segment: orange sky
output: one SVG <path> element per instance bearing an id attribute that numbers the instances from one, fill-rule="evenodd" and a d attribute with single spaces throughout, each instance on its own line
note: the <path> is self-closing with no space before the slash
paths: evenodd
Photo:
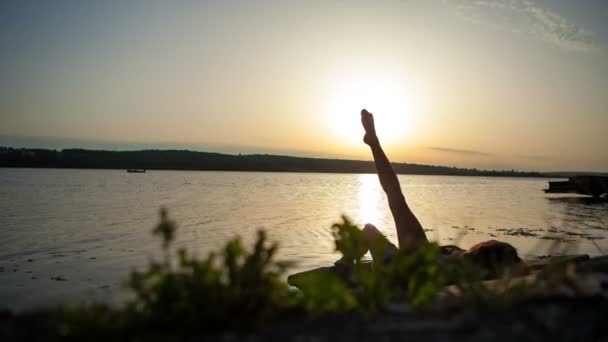
<path id="1" fill-rule="evenodd" d="M 114 142 L 120 148 L 128 143 L 149 146 L 205 146 L 218 150 L 262 152 L 369 159 L 369 153 L 359 140 L 358 111 L 363 106 L 376 113 L 381 139 L 386 140 L 388 153 L 395 161 L 483 168 L 608 171 L 608 96 L 608 72 L 606 6 L 593 4 L 586 8 L 561 1 L 493 1 L 474 2 L 456 1 L 317 2 L 265 1 L 107 3 L 65 5 L 1 5 L 7 19 L 0 22 L 0 60 L 6 73 L 0 81 L 1 142 L 8 145 L 24 136 Z"/>

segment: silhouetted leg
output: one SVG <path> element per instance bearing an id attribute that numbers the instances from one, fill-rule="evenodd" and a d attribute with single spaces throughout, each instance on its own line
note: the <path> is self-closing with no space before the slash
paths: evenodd
<path id="1" fill-rule="evenodd" d="M 381 185 L 386 194 L 393 217 L 395 222 L 400 248 L 406 250 L 413 250 L 428 241 L 421 225 L 416 217 L 408 206 L 402 193 L 398 178 L 381 146 L 375 130 L 373 115 L 364 109 L 361 112 L 361 121 L 365 131 L 364 142 L 370 146 Z"/>
<path id="2" fill-rule="evenodd" d="M 357 257 L 360 258 L 369 251 L 373 259 L 374 263 L 379 262 L 386 264 L 392 260 L 392 257 L 397 250 L 397 247 L 393 244 L 372 224 L 366 224 L 362 230 L 365 242 L 365 244 Z M 348 276 L 352 270 L 353 260 L 346 257 L 343 257 L 334 263 L 338 272 L 344 276 Z"/>
<path id="3" fill-rule="evenodd" d="M 374 261 L 379 262 L 388 263 L 397 249 L 395 245 L 390 242 L 374 225 L 370 224 L 365 224 L 363 231 L 367 246 Z"/>

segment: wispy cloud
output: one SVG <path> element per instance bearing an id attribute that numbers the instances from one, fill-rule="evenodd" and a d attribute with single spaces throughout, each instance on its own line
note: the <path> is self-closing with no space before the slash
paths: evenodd
<path id="1" fill-rule="evenodd" d="M 594 39 L 595 35 L 593 32 L 576 25 L 555 11 L 542 7 L 532 0 L 446 0 L 445 2 L 454 4 L 457 12 L 462 17 L 473 22 L 491 25 L 496 28 L 516 33 L 525 34 L 567 50 L 590 51 L 599 49 Z"/>
<path id="2" fill-rule="evenodd" d="M 542 155 L 517 155 L 514 157 L 518 158 L 528 160 L 547 161 L 556 160 L 556 158 L 552 156 Z"/>
<path id="3" fill-rule="evenodd" d="M 480 151 L 472 150 L 460 149 L 441 147 L 429 147 L 429 149 L 436 151 L 447 153 L 466 155 L 481 156 L 492 156 L 492 154 Z"/>

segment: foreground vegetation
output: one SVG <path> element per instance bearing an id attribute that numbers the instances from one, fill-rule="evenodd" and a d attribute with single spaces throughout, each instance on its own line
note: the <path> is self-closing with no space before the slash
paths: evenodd
<path id="1" fill-rule="evenodd" d="M 431 301 L 445 282 L 435 261 L 439 252 L 438 245 L 430 244 L 411 256 L 397 256 L 391 266 L 379 266 L 373 270 L 363 265 L 358 249 L 364 244 L 360 229 L 345 218 L 333 227 L 337 250 L 355 261 L 353 278 L 360 287 L 352 289 L 345 280 L 333 273 L 321 273 L 307 278 L 298 285 L 300 290 L 290 288 L 284 280 L 284 275 L 291 264 L 275 260 L 278 244 L 268 242 L 264 231 L 260 231 L 252 250 L 246 250 L 238 238 L 231 240 L 217 253 L 212 253 L 200 260 L 192 256 L 184 249 L 174 249 L 172 245 L 176 232 L 176 225 L 162 209 L 159 223 L 152 232 L 161 238 L 164 257 L 162 261 L 152 261 L 145 270 L 132 272 L 126 284 L 136 297 L 121 309 L 112 309 L 104 306 L 66 307 L 49 312 L 51 318 L 57 322 L 61 335 L 83 337 L 87 336 L 130 337 L 161 334 L 203 334 L 224 331 L 252 331 L 283 320 L 304 317 L 319 317 L 342 313 L 356 313 L 373 314 L 384 310 L 389 302 L 409 303 L 414 307 L 421 307 Z"/>
<path id="2" fill-rule="evenodd" d="M 145 270 L 132 272 L 125 285 L 135 294 L 133 299 L 120 308 L 113 308 L 102 305 L 79 306 L 39 311 L 27 317 L 39 327 L 42 321 L 45 338 L 68 338 L 104 340 L 131 340 L 154 339 L 163 337 L 184 338 L 196 336 L 217 336 L 226 332 L 249 333 L 267 330 L 284 323 L 311 319 L 332 322 L 342 315 L 348 315 L 348 324 L 365 324 L 387 314 L 409 317 L 481 317 L 488 313 L 512 308 L 533 298 L 537 299 L 559 287 L 579 293 L 574 280 L 575 272 L 570 264 L 555 265 L 542 272 L 532 281 L 515 281 L 507 269 L 500 279 L 492 283 L 483 282 L 484 271 L 463 262 L 437 263 L 441 248 L 432 242 L 412 254 L 397 253 L 389 264 L 376 263 L 371 266 L 360 258 L 360 250 L 364 242 L 360 229 L 346 218 L 333 226 L 336 249 L 344 256 L 353 260 L 353 268 L 346 279 L 333 272 L 313 273 L 299 281 L 297 290 L 287 285 L 283 276 L 291 265 L 275 259 L 278 244 L 268 242 L 264 232 L 260 231 L 252 250 L 247 250 L 238 238 L 230 241 L 218 253 L 212 253 L 203 259 L 198 259 L 184 249 L 175 249 L 173 245 L 177 227 L 165 210 L 161 210 L 159 223 L 152 232 L 161 239 L 164 256 L 161 261 L 152 261 Z M 338 324 L 346 324 L 338 319 Z"/>

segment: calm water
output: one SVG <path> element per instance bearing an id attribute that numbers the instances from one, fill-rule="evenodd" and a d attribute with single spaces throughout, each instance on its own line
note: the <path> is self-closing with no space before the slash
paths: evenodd
<path id="1" fill-rule="evenodd" d="M 280 242 L 280 258 L 298 262 L 296 271 L 330 264 L 336 259 L 330 227 L 344 213 L 360 223 L 373 222 L 394 242 L 396 237 L 386 201 L 375 175 L 152 171 L 145 174 L 129 174 L 121 170 L 0 169 L 0 306 L 17 309 L 69 300 L 93 299 L 114 302 L 122 300 L 126 294 L 120 285 L 131 269 L 145 265 L 148 259 L 158 253 L 160 243 L 150 235 L 160 207 L 165 205 L 179 225 L 177 244 L 203 255 L 221 246 L 228 239 L 240 234 L 245 242 L 253 240 L 256 229 L 265 228 L 272 239 Z M 512 243 L 525 256 L 546 254 L 551 245 L 560 240 L 559 248 L 569 253 L 583 252 L 598 255 L 608 249 L 608 204 L 591 202 L 583 198 L 545 195 L 542 191 L 548 181 L 539 179 L 427 176 L 399 176 L 409 203 L 427 230 L 427 236 L 444 244 L 458 244 L 464 247 L 488 239 L 498 239 Z"/>

